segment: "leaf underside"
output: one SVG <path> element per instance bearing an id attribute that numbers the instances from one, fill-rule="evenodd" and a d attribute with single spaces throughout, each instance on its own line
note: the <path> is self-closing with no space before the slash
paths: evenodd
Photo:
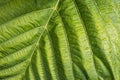
<path id="1" fill-rule="evenodd" d="M 120 0 L 0 0 L 0 80 L 120 80 L 120 43 L 119 45 L 120 37 L 120 19 L 119 15 L 120 11 Z"/>

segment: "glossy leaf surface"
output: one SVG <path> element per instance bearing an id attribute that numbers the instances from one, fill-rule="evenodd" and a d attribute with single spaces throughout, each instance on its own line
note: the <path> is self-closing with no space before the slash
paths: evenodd
<path id="1" fill-rule="evenodd" d="M 119 16 L 120 10 L 119 0 L 0 0 L 0 80 L 120 80 L 120 18 Z"/>

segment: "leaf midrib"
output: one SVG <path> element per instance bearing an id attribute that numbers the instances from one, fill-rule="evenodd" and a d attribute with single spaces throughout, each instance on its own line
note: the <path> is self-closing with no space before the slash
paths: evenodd
<path id="1" fill-rule="evenodd" d="M 47 29 L 47 27 L 52 16 L 57 8 L 58 4 L 59 4 L 60 0 L 57 0 L 55 7 L 52 7 L 52 11 L 53 10 L 50 15 L 46 24 L 44 27 L 44 28 L 41 34 L 38 39 L 38 40 L 35 45 L 31 56 L 29 62 L 29 63 L 26 68 L 24 72 L 24 76 L 27 70 L 27 67 L 28 69 L 32 59 L 32 57 L 37 47 L 38 45 L 39 47 L 39 41 L 40 41 L 42 36 Z"/>

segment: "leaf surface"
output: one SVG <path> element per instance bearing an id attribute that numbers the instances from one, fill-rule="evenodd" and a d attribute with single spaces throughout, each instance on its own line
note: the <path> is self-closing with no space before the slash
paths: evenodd
<path id="1" fill-rule="evenodd" d="M 120 5 L 116 2 L 119 0 L 50 0 L 52 1 L 46 0 L 5 0 L 1 0 L 0 3 L 0 80 L 119 80 L 120 78 L 119 73 L 120 75 L 120 53 L 119 55 L 120 50 L 120 46 L 119 42 L 120 38 L 119 15 L 119 11 Z"/>

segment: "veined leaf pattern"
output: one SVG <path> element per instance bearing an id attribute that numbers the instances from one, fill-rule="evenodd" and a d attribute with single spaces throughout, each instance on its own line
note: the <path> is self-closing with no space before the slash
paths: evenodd
<path id="1" fill-rule="evenodd" d="M 119 25 L 120 20 L 119 15 L 119 10 L 120 6 L 119 4 L 120 0 L 1 0 L 0 3 L 0 80 L 120 80 L 120 61 L 119 57 L 120 47 L 119 40 L 120 42 L 120 29 Z"/>

